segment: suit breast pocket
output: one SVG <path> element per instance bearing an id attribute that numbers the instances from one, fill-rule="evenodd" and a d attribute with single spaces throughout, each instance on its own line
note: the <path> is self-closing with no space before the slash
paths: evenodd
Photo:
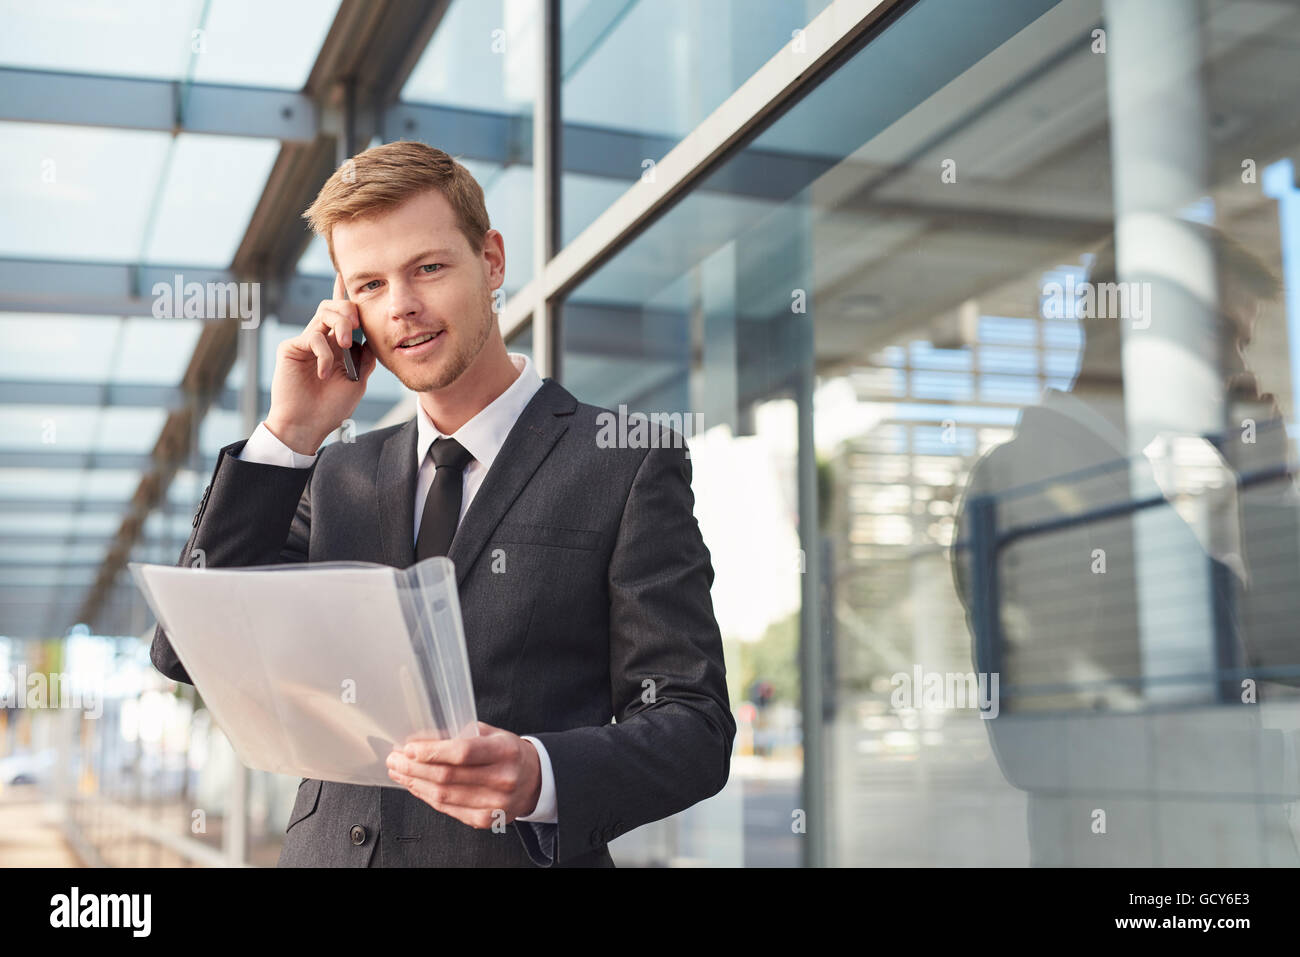
<path id="1" fill-rule="evenodd" d="M 589 551 L 597 550 L 601 546 L 602 535 L 599 531 L 548 525 L 508 521 L 503 521 L 498 526 L 492 537 L 493 541 L 502 544 L 522 544 L 548 546 L 556 548 Z"/>

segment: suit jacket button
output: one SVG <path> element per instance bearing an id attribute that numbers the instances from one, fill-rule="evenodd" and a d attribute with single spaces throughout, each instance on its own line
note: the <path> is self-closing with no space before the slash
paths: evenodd
<path id="1" fill-rule="evenodd" d="M 365 828 L 359 825 L 354 825 L 350 830 L 350 837 L 352 845 L 361 845 L 365 843 L 367 835 Z"/>
<path id="2" fill-rule="evenodd" d="M 593 829 L 589 836 L 589 841 L 592 846 L 597 846 L 600 842 L 600 833 L 598 829 Z"/>

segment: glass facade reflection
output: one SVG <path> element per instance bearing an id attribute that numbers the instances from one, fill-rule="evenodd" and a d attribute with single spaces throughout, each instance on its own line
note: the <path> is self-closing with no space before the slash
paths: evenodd
<path id="1" fill-rule="evenodd" d="M 654 175 L 654 165 L 825 8 L 830 0 L 562 0 L 558 79 L 560 86 L 562 197 L 560 221 L 562 245 L 569 243 L 635 181 Z"/>
<path id="2" fill-rule="evenodd" d="M 586 401 L 650 412 L 702 413 L 705 431 L 691 442 L 698 517 L 718 573 L 713 593 L 742 731 L 732 772 L 745 812 L 738 826 L 746 863 L 765 862 L 775 847 L 807 860 L 806 838 L 822 841 L 828 863 L 846 865 L 1296 865 L 1297 646 L 1291 633 L 1300 553 L 1289 423 L 1294 422 L 1296 121 L 1282 99 L 1261 100 L 1256 80 L 1291 56 L 1275 40 L 1300 28 L 1295 8 L 1183 3 L 1012 2 L 989 5 L 923 0 L 909 8 L 571 293 L 563 309 L 563 382 Z"/>

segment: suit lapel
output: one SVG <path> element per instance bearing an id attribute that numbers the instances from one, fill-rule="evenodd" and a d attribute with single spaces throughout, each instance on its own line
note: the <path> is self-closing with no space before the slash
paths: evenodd
<path id="1" fill-rule="evenodd" d="M 576 400 L 568 391 L 548 377 L 520 414 L 460 523 L 447 556 L 455 564 L 459 586 L 499 522 L 568 426 L 568 418 L 576 408 Z M 377 468 L 376 485 L 382 542 L 386 563 L 405 569 L 415 562 L 414 525 L 417 425 L 414 417 L 384 442 Z"/>
<path id="2" fill-rule="evenodd" d="M 418 437 L 417 420 L 413 417 L 384 442 L 376 469 L 375 483 L 381 538 L 385 563 L 401 568 L 406 568 L 415 562 L 414 531 L 414 502 L 416 487 L 416 446 Z"/>

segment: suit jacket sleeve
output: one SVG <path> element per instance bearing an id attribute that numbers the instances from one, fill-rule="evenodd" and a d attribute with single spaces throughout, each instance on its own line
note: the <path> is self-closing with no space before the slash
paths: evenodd
<path id="1" fill-rule="evenodd" d="M 242 461 L 237 457 L 246 443 L 242 440 L 221 449 L 214 474 L 197 508 L 191 534 L 177 563 L 181 566 L 235 567 L 307 561 L 310 523 L 310 487 L 316 464 L 308 468 L 293 468 Z M 150 659 L 159 672 L 174 680 L 193 684 L 159 623 L 151 645 Z"/>
<path id="2" fill-rule="evenodd" d="M 690 462 L 684 447 L 650 449 L 642 460 L 626 501 L 608 570 L 610 683 L 615 724 L 536 734 L 552 758 L 559 824 L 530 826 L 549 862 L 563 862 L 598 847 L 628 830 L 672 815 L 720 791 L 727 781 L 736 727 L 727 692 L 721 638 L 709 594 L 715 573 L 693 511 Z M 539 849 L 524 837 L 531 856 Z"/>

